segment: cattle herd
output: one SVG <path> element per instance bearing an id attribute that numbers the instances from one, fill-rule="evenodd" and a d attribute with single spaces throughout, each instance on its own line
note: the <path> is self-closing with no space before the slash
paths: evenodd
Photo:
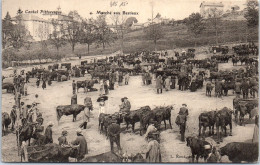
<path id="1" fill-rule="evenodd" d="M 182 52 L 174 51 L 171 57 L 167 51 L 154 52 L 146 51 L 142 51 L 126 55 L 121 55 L 111 56 L 100 59 L 95 58 L 90 60 L 81 61 L 80 65 L 73 66 L 71 63 L 52 64 L 47 67 L 34 67 L 30 70 L 22 69 L 19 74 L 16 69 L 11 75 L 2 77 L 2 89 L 9 93 L 13 93 L 18 102 L 17 107 L 21 107 L 20 103 L 21 97 L 27 97 L 27 86 L 32 84 L 31 80 L 46 82 L 50 86 L 54 80 L 60 83 L 85 76 L 84 80 L 76 81 L 76 93 L 81 93 L 80 89 L 84 88 L 84 93 L 95 92 L 99 91 L 98 85 L 102 82 L 109 82 L 105 88 L 113 91 L 115 82 L 122 83 L 120 76 L 123 77 L 127 74 L 131 76 L 142 76 L 143 85 L 152 86 L 152 80 L 154 77 L 157 89 L 173 90 L 178 85 L 177 90 L 188 92 L 195 92 L 205 88 L 205 95 L 209 97 L 216 97 L 216 99 L 224 99 L 230 96 L 229 91 L 236 95 L 233 101 L 233 109 L 225 107 L 218 110 L 213 110 L 201 113 L 198 118 L 188 120 L 198 120 L 198 131 L 197 136 L 186 136 L 187 147 L 190 147 L 192 162 L 202 157 L 206 161 L 213 148 L 215 147 L 212 143 L 207 141 L 208 137 L 215 138 L 216 144 L 221 144 L 227 135 L 232 136 L 232 127 L 238 125 L 246 126 L 245 118 L 248 113 L 250 121 L 257 116 L 258 106 L 258 47 L 251 43 L 248 44 L 238 45 L 231 48 L 227 46 L 216 46 L 211 48 L 207 58 L 203 59 L 197 58 L 197 53 L 195 49 L 189 49 Z M 5 136 L 10 126 L 17 136 L 17 146 L 21 147 L 23 141 L 29 141 L 34 138 L 37 141 L 34 148 L 28 148 L 29 158 L 30 162 L 42 161 L 61 162 L 67 162 L 69 157 L 76 158 L 77 152 L 75 148 L 67 148 L 63 150 L 55 143 L 47 144 L 39 139 L 44 139 L 44 135 L 37 134 L 37 130 L 42 129 L 44 120 L 48 120 L 39 111 L 36 122 L 38 123 L 30 122 L 29 115 L 28 120 L 24 122 L 16 128 L 15 125 L 18 117 L 12 113 L 2 112 L 2 132 Z M 130 125 L 133 133 L 137 131 L 142 137 L 145 133 L 151 121 L 155 121 L 157 130 L 161 132 L 167 129 L 167 121 L 169 122 L 169 126 L 172 130 L 172 111 L 175 109 L 173 104 L 169 103 L 163 106 L 157 106 L 152 109 L 152 104 L 140 107 L 127 113 L 116 112 L 112 114 L 106 113 L 101 113 L 98 117 L 98 131 L 109 139 L 112 133 L 109 128 L 113 120 L 123 129 L 128 130 Z M 258 141 L 256 142 L 231 142 L 222 147 L 217 149 L 221 156 L 226 155 L 231 162 L 254 162 L 258 161 Z M 59 122 L 63 116 L 73 115 L 73 122 L 77 121 L 77 116 L 85 109 L 86 105 L 76 104 L 67 105 L 60 105 L 56 107 L 57 122 Z M 127 157 L 109 152 L 83 159 L 82 162 L 123 162 Z M 144 158 L 138 153 L 129 158 L 128 162 L 144 162 Z M 231 62 L 233 63 L 232 69 L 221 70 L 219 65 Z M 120 138 L 114 138 L 115 143 L 120 145 Z M 42 154 L 44 149 L 48 153 L 53 152 L 53 154 L 47 155 Z M 167 79 L 169 79 L 170 85 L 170 89 L 167 88 Z M 5 80 L 11 77 L 13 81 L 6 82 Z M 162 120 L 164 124 L 164 129 L 160 128 Z M 35 154 L 36 149 L 42 156 Z M 26 105 L 29 110 L 33 105 Z M 136 128 L 137 123 L 140 123 L 140 128 Z M 54 154 L 59 159 L 53 160 Z M 160 144 L 160 133 L 157 138 Z M 51 155 L 53 158 L 45 158 Z M 209 145 L 209 149 L 205 147 Z"/>

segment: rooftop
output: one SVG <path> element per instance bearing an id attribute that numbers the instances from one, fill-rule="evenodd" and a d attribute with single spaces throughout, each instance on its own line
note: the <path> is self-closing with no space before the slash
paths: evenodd
<path id="1" fill-rule="evenodd" d="M 219 3 L 213 2 L 207 2 L 203 1 L 200 6 L 201 8 L 202 4 L 204 6 L 210 6 L 219 7 L 223 7 L 225 6 L 221 3 L 223 2 L 217 2 Z"/>

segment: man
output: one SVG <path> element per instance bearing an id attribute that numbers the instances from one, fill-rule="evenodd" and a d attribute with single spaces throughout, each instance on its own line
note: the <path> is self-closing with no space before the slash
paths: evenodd
<path id="1" fill-rule="evenodd" d="M 77 93 L 76 92 L 76 84 L 74 79 L 72 83 L 73 94 Z"/>
<path id="2" fill-rule="evenodd" d="M 61 145 L 68 145 L 67 138 L 66 137 L 68 133 L 65 129 L 63 132 L 62 130 L 62 136 L 58 138 L 59 144 L 59 145 L 63 146 Z"/>
<path id="3" fill-rule="evenodd" d="M 122 112 L 126 113 L 130 113 L 131 106 L 130 102 L 129 102 L 127 97 L 125 97 L 120 100 L 122 100 L 122 104 L 120 106 L 120 112 L 121 112 L 124 113 Z"/>
<path id="4" fill-rule="evenodd" d="M 244 79 L 241 85 L 241 87 L 243 95 L 243 99 L 248 99 L 249 88 L 249 84 L 247 80 L 245 79 Z"/>
<path id="5" fill-rule="evenodd" d="M 148 136 L 148 145 L 147 149 L 145 153 L 146 153 L 146 162 L 153 163 L 160 163 L 162 161 L 161 158 L 161 154 L 160 147 L 159 143 L 155 140 L 153 136 Z"/>
<path id="6" fill-rule="evenodd" d="M 157 131 L 157 128 L 155 126 L 155 121 L 153 120 L 149 122 L 151 123 L 150 124 L 147 129 L 145 136 L 144 136 L 147 141 L 148 139 L 148 137 L 149 133 L 153 133 Z"/>
<path id="7" fill-rule="evenodd" d="M 53 143 L 52 133 L 52 129 L 53 123 L 51 122 L 49 122 L 47 127 L 45 131 L 46 143 L 46 144 L 50 143 Z"/>
<path id="8" fill-rule="evenodd" d="M 183 141 L 184 143 L 185 139 L 185 132 L 186 126 L 187 116 L 189 115 L 188 111 L 187 106 L 186 104 L 182 104 L 182 108 L 181 106 L 179 113 L 177 114 L 179 114 L 176 119 L 176 124 L 180 127 L 181 141 Z"/>
<path id="9" fill-rule="evenodd" d="M 26 97 L 28 93 L 27 92 L 28 87 L 27 83 L 24 83 L 24 94 Z"/>
<path id="10" fill-rule="evenodd" d="M 187 107 L 187 104 L 183 103 L 181 108 L 180 109 L 179 114 L 188 116 L 189 115 Z"/>
<path id="11" fill-rule="evenodd" d="M 112 119 L 112 124 L 109 125 L 107 131 L 108 129 L 108 136 L 110 140 L 111 153 L 112 152 L 114 152 L 113 145 L 115 141 L 116 144 L 119 152 L 121 150 L 120 141 L 120 127 L 117 123 L 117 120 L 116 119 Z"/>
<path id="12" fill-rule="evenodd" d="M 82 160 L 85 156 L 87 153 L 88 155 L 88 149 L 87 142 L 85 138 L 82 134 L 82 130 L 80 129 L 79 128 L 76 132 L 77 136 L 76 140 L 71 143 L 73 145 L 79 145 L 79 149 L 78 147 L 79 150 L 77 160 L 78 161 Z"/>
<path id="13" fill-rule="evenodd" d="M 24 104 L 24 102 L 21 102 L 21 114 L 20 112 L 21 115 L 22 123 L 26 122 L 27 117 L 28 113 L 28 109 L 27 108 Z"/>
<path id="14" fill-rule="evenodd" d="M 85 106 L 83 116 L 83 122 L 80 126 L 80 128 L 86 129 L 87 127 L 87 123 L 89 122 L 90 116 L 90 110 L 93 110 L 92 101 L 90 97 L 86 97 L 84 100 L 84 104 Z"/>

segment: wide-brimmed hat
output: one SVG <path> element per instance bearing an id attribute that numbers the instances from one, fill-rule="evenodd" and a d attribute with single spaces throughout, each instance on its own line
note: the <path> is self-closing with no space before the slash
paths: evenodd
<path id="1" fill-rule="evenodd" d="M 126 97 L 122 98 L 125 99 L 129 99 Z"/>
<path id="2" fill-rule="evenodd" d="M 68 134 L 69 133 L 65 130 L 63 131 L 62 132 L 63 137 L 64 136 Z"/>

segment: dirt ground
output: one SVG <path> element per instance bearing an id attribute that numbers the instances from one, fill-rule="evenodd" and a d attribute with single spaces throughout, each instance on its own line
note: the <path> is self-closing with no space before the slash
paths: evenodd
<path id="1" fill-rule="evenodd" d="M 156 106 L 170 105 L 174 105 L 174 110 L 172 110 L 172 130 L 167 124 L 167 130 L 165 130 L 162 121 L 161 144 L 162 158 L 163 162 L 190 162 L 191 153 L 190 148 L 186 146 L 186 143 L 180 141 L 180 136 L 178 127 L 174 122 L 182 103 L 187 103 L 190 114 L 188 118 L 186 136 L 194 136 L 198 135 L 198 117 L 201 112 L 219 109 L 226 107 L 233 109 L 232 101 L 235 96 L 230 90 L 228 96 L 223 98 L 209 97 L 205 96 L 205 81 L 203 88 L 195 92 L 185 91 L 180 91 L 176 89 L 167 92 L 164 90 L 162 94 L 156 94 L 155 85 L 155 80 L 151 86 L 142 85 L 141 76 L 130 76 L 129 85 L 116 86 L 115 90 L 109 92 L 109 98 L 106 102 L 107 113 L 113 113 L 119 111 L 119 107 L 122 97 L 127 96 L 132 106 L 131 111 L 140 108 L 138 107 L 149 105 L 152 109 Z M 78 115 L 76 122 L 72 122 L 72 116 L 63 116 L 58 124 L 56 117 L 56 107 L 59 105 L 69 105 L 72 94 L 72 79 L 64 82 L 58 82 L 54 81 L 52 85 L 47 87 L 45 90 L 36 87 L 35 79 L 31 79 L 28 88 L 29 95 L 23 98 L 26 104 L 31 104 L 34 100 L 34 95 L 38 93 L 40 102 L 39 108 L 43 115 L 45 129 L 48 122 L 51 121 L 54 123 L 53 130 L 53 135 L 54 143 L 58 143 L 58 138 L 64 129 L 69 132 L 67 138 L 69 142 L 76 138 L 76 130 L 82 122 L 82 113 Z M 88 143 L 89 155 L 96 155 L 106 152 L 110 150 L 109 140 L 104 135 L 99 133 L 98 126 L 98 104 L 96 101 L 100 92 L 89 92 L 86 95 L 81 87 L 78 94 L 78 104 L 83 104 L 85 96 L 88 96 L 92 98 L 94 109 L 92 112 L 92 116 L 86 130 L 83 131 Z M 121 144 L 124 152 L 130 153 L 134 154 L 145 150 L 147 143 L 144 139 L 144 137 L 139 135 L 137 130 L 140 124 L 136 124 L 136 133 L 133 133 L 129 130 L 124 130 L 125 125 L 122 125 Z M 242 142 L 252 140 L 254 126 L 253 121 L 247 121 L 246 126 L 240 126 L 233 123 L 233 136 L 225 137 L 223 142 L 219 145 L 220 147 L 230 142 Z M 15 134 L 10 132 L 8 135 L 2 137 L 2 161 L 7 162 L 16 162 L 21 160 L 18 156 Z M 2 112 L 11 112 L 12 105 L 14 105 L 14 95 L 5 93 L 7 92 L 2 90 Z M 230 61 L 228 64 L 220 64 L 219 68 L 230 69 L 232 65 Z M 206 140 L 216 146 L 216 143 L 212 137 L 207 137 Z M 80 78 L 72 78 L 77 81 L 83 80 L 90 77 L 82 77 Z M 226 156 L 222 157 L 222 162 L 229 162 L 228 158 Z M 3 69 L 3 75 L 11 73 Z M 99 84 L 95 84 L 95 88 L 99 89 Z M 205 162 L 201 158 L 199 162 Z M 75 161 L 73 158 L 69 161 Z"/>

